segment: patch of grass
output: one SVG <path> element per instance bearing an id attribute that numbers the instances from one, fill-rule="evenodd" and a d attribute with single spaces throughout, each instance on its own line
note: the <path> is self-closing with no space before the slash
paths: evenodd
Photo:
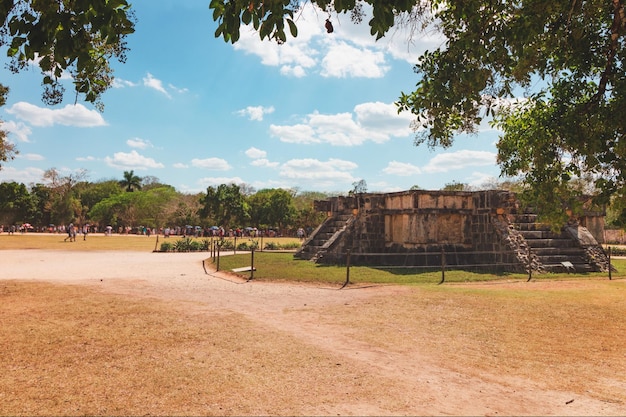
<path id="1" fill-rule="evenodd" d="M 0 285 L 0 415 L 307 415 L 320 404 L 335 402 L 337 387 L 341 387 L 341 396 L 375 398 L 380 388 L 393 393 L 402 391 L 391 378 L 373 377 L 367 370 L 335 353 L 310 346 L 286 334 L 253 322 L 241 314 L 231 312 L 194 314 L 188 307 L 156 300 L 139 300 L 124 296 L 104 294 L 83 287 L 4 281 Z"/>
<path id="2" fill-rule="evenodd" d="M 320 283 L 344 284 L 347 277 L 347 267 L 340 266 L 316 264 L 310 261 L 295 259 L 292 253 L 281 253 L 255 252 L 254 263 L 256 270 L 253 275 L 255 279 Z M 398 268 L 387 269 L 362 266 L 351 266 L 349 272 L 350 283 L 403 284 L 439 284 L 442 279 L 442 271 L 418 271 L 414 269 Z M 479 273 L 461 270 L 445 271 L 445 283 L 473 282 L 502 280 L 528 280 L 528 274 L 503 274 Z M 251 253 L 244 253 L 231 256 L 220 256 L 220 270 L 228 270 L 251 265 Z M 577 274 L 555 273 L 533 275 L 532 280 L 551 280 L 581 278 L 608 278 L 608 273 Z M 623 277 L 626 270 L 626 259 L 614 259 L 613 264 L 619 271 L 612 274 L 614 278 Z M 242 276 L 248 277 L 250 273 L 243 273 Z"/>
<path id="3" fill-rule="evenodd" d="M 111 250 L 140 251 L 150 252 L 156 250 L 161 250 L 161 243 L 168 243 L 173 247 L 178 241 L 185 240 L 181 237 L 172 236 L 166 239 L 162 236 L 153 235 L 149 237 L 140 235 L 122 235 L 114 234 L 106 237 L 103 233 L 88 234 L 85 241 L 82 235 L 78 235 L 75 242 L 64 241 L 66 234 L 50 234 L 30 233 L 10 235 L 6 233 L 0 233 L 0 250 L 9 249 L 36 249 L 82 251 Z M 263 238 L 263 244 L 268 243 L 283 247 L 291 245 L 295 242 L 300 242 L 297 238 L 276 238 Z M 206 240 L 211 238 L 190 238 L 190 242 L 197 246 L 204 246 Z M 247 238 L 237 238 L 237 245 L 251 240 Z M 232 248 L 235 238 L 225 238 Z M 254 239 L 260 241 L 260 238 Z"/>

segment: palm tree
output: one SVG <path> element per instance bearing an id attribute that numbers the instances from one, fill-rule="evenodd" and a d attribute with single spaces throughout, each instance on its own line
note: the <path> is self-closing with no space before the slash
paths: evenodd
<path id="1" fill-rule="evenodd" d="M 135 189 L 140 190 L 141 188 L 141 184 L 142 178 L 138 176 L 134 175 L 134 171 L 132 170 L 130 171 L 124 171 L 123 175 L 124 179 L 119 182 L 120 186 L 124 187 L 127 192 L 133 192 Z"/>

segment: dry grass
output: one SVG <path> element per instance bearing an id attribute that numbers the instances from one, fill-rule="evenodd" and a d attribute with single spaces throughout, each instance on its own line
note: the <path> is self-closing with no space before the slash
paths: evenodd
<path id="1" fill-rule="evenodd" d="M 157 237 L 153 235 L 149 237 L 140 235 L 122 235 L 114 234 L 108 237 L 101 233 L 93 234 L 88 234 L 84 241 L 82 235 L 78 235 L 75 242 L 65 241 L 67 234 L 29 233 L 23 234 L 17 233 L 10 235 L 3 232 L 0 236 L 0 250 L 9 249 L 43 249 L 81 251 L 108 250 L 142 251 L 149 252 L 160 249 L 160 244 L 167 241 L 173 243 L 182 238 L 173 236 L 166 239 L 162 236 Z M 297 238 L 264 238 L 263 244 L 274 242 L 280 244 L 299 242 Z M 238 238 L 236 242 L 247 242 L 248 238 Z"/>
<path id="2" fill-rule="evenodd" d="M 375 396 L 378 389 L 393 387 L 393 381 L 376 379 L 361 368 L 339 356 L 305 345 L 279 332 L 264 328 L 237 314 L 191 314 L 175 309 L 169 304 L 98 293 L 79 286 L 63 286 L 40 283 L 0 282 L 0 370 L 0 415 L 270 415 L 309 414 L 321 404 L 333 403 L 339 395 L 363 400 Z"/>
<path id="3" fill-rule="evenodd" d="M 578 281 L 543 282 L 526 285 L 519 283 L 493 283 L 423 287 L 403 298 L 382 298 L 348 308 L 339 307 L 328 314 L 334 321 L 351 328 L 351 335 L 383 349 L 403 353 L 416 350 L 437 361 L 439 365 L 454 369 L 468 375 L 491 375 L 495 378 L 509 377 L 522 378 L 539 383 L 543 388 L 570 391 L 591 396 L 610 403 L 626 404 L 626 351 L 624 347 L 626 336 L 626 281 L 582 280 Z"/>
<path id="4" fill-rule="evenodd" d="M 516 284 L 478 284 L 420 287 L 401 292 L 395 297 L 376 297 L 340 306 L 319 309 L 308 307 L 284 312 L 295 321 L 313 320 L 331 330 L 328 351 L 233 312 L 205 312 L 193 305 L 101 293 L 88 287 L 5 281 L 0 284 L 0 415 L 166 415 L 291 415 L 314 414 L 342 403 L 357 404 L 348 410 L 359 410 L 358 404 L 379 403 L 378 413 L 415 414 L 407 396 L 417 388 L 401 378 L 378 372 L 375 367 L 347 358 L 332 345 L 332 332 L 371 347 L 372 352 L 382 352 L 383 357 L 406 359 L 406 369 L 417 369 L 430 363 L 467 375 L 502 381 L 508 378 L 523 378 L 549 390 L 565 390 L 622 406 L 626 403 L 626 356 L 622 345 L 626 337 L 626 281 L 541 282 L 530 288 Z"/>
<path id="5" fill-rule="evenodd" d="M 586 398 L 603 404 L 590 414 L 626 414 L 626 320 L 626 279 L 579 278 L 571 280 L 525 282 L 509 281 L 382 288 L 373 295 L 338 304 L 324 303 L 323 295 L 314 303 L 262 317 L 264 311 L 212 310 L 203 302 L 191 302 L 183 295 L 160 298 L 156 285 L 149 297 L 139 289 L 134 296 L 114 294 L 116 286 L 98 288 L 0 279 L 0 415 L 200 415 L 431 414 L 496 413 L 558 414 L 564 410 L 550 407 L 532 396 L 553 390 L 580 395 L 577 404 Z M 123 249 L 155 242 L 154 238 L 89 236 L 86 242 L 64 243 L 54 236 L 36 236 L 38 248 L 49 239 L 50 245 L 75 247 L 102 239 L 95 249 L 103 249 L 107 241 L 116 242 L 109 250 Z M 541 392 L 530 390 L 516 400 L 495 387 L 510 387 L 511 392 L 523 390 L 526 385 L 541 387 Z M 0 235 L 0 248 L 26 241 L 26 236 Z M 480 395 L 481 404 L 490 403 L 491 408 L 467 408 L 473 395 Z M 481 388 L 464 387 L 464 378 L 472 378 Z M 223 295 L 232 304 L 236 290 Z M 577 408 L 577 414 L 585 414 L 585 408 Z"/>

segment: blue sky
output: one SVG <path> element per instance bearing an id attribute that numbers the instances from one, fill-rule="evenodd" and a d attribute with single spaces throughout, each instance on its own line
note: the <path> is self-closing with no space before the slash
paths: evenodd
<path id="1" fill-rule="evenodd" d="M 41 102 L 41 76 L 36 68 L 14 76 L 2 66 L 2 81 L 12 89 L 7 103 L 0 111 L 9 140 L 17 145 L 19 155 L 0 169 L 0 181 L 41 182 L 44 171 L 54 167 L 63 175 L 86 169 L 88 181 L 121 179 L 124 171 L 134 170 L 136 175 L 155 177 L 183 192 L 195 193 L 223 183 L 244 183 L 258 190 L 265 188 L 296 188 L 303 191 L 348 192 L 358 180 L 365 180 L 370 192 L 403 191 L 417 185 L 425 189 L 438 189 L 454 181 L 479 186 L 499 175 L 495 144 L 499 132 L 486 128 L 473 136 L 460 135 L 452 148 L 432 150 L 425 145 L 415 146 L 410 114 L 398 114 L 393 104 L 403 92 L 413 92 L 418 79 L 412 68 L 421 52 L 441 45 L 438 36 L 415 36 L 410 43 L 407 34 L 393 33 L 374 43 L 366 23 L 354 26 L 347 15 L 332 16 L 335 32 L 327 35 L 323 26 L 328 15 L 308 4 L 298 18 L 299 36 L 280 46 L 268 41 L 261 42 L 251 28 L 243 27 L 241 41 L 234 46 L 214 37 L 215 28 L 208 0 L 139 0 L 132 2 L 137 19 L 136 32 L 127 39 L 130 50 L 125 64 L 115 63 L 115 85 L 102 96 L 106 108 L 101 114 L 86 102 L 75 103 L 69 83 L 64 103 L 50 108 Z"/>

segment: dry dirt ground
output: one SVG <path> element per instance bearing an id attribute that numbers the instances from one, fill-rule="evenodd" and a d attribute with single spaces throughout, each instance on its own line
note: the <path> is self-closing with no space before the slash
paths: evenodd
<path id="1" fill-rule="evenodd" d="M 397 324 L 412 321 L 411 316 L 387 321 L 373 307 L 391 305 L 389 300 L 413 300 L 420 288 L 397 286 L 350 287 L 344 290 L 317 286 L 246 281 L 226 273 L 206 272 L 202 265 L 207 253 L 168 254 L 128 252 L 92 252 L 80 253 L 44 250 L 7 250 L 0 252 L 0 297 L 10 295 L 12 284 L 26 282 L 76 286 L 110 296 L 163 303 L 171 309 L 211 321 L 225 320 L 234 315 L 264 331 L 264 335 L 283 345 L 275 350 L 279 356 L 287 343 L 307 352 L 305 371 L 300 373 L 289 364 L 266 367 L 273 372 L 283 367 L 285 375 L 274 378 L 270 375 L 242 375 L 244 365 L 259 360 L 253 346 L 237 359 L 244 364 L 229 365 L 229 370 L 215 370 L 216 374 L 242 381 L 239 390 L 211 399 L 211 393 L 186 393 L 199 405 L 175 409 L 154 405 L 171 393 L 166 390 L 128 406 L 90 408 L 83 404 L 63 409 L 63 389 L 46 400 L 62 404 L 53 410 L 20 408 L 20 393 L 0 384 L 0 414 L 201 414 L 392 415 L 626 415 L 625 348 L 621 347 L 621 359 L 605 370 L 612 373 L 587 384 L 584 380 L 595 375 L 568 375 L 569 370 L 550 378 L 547 370 L 510 370 L 517 366 L 491 368 L 484 363 L 489 354 L 472 350 L 470 359 L 458 361 L 454 357 L 442 358 L 436 346 L 427 347 L 429 335 L 420 333 L 419 326 Z M 20 374 L 26 367 L 13 366 L 3 361 L 0 373 L 22 383 L 31 396 L 43 395 L 36 390 L 51 390 L 43 386 L 34 389 Z M 376 329 L 382 329 L 379 342 L 360 333 L 366 325 L 357 323 L 366 317 Z M 0 355 L 18 355 L 0 341 Z M 385 307 L 390 315 L 402 314 L 392 308 Z M 67 365 L 80 369 L 88 364 L 78 363 Z M 254 384 L 263 385 L 262 391 L 251 390 Z M 98 390 L 97 384 L 83 389 Z M 195 356 L 210 354 L 195 351 Z M 73 397 L 64 402 L 80 401 Z M 623 347 L 625 339 L 616 343 Z M 141 368 L 133 372 L 141 376 Z"/>

